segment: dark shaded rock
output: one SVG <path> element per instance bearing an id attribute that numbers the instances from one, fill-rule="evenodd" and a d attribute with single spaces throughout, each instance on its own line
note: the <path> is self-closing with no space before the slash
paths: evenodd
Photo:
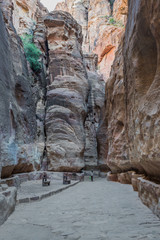
<path id="1" fill-rule="evenodd" d="M 35 144 L 36 134 L 36 123 L 35 106 L 32 94 L 30 82 L 27 65 L 22 46 L 22 43 L 20 39 L 17 35 L 11 21 L 10 23 L 8 19 L 7 25 L 8 29 L 6 29 L 1 11 L 0 14 L 0 19 L 1 17 L 0 26 L 1 33 L 0 38 L 0 76 L 1 86 L 0 93 L 1 97 L 0 106 L 1 113 L 0 118 L 0 159 L 2 171 L 2 178 L 10 176 L 14 172 L 32 171 L 35 166 L 35 162 L 37 162 L 37 167 L 39 164 L 39 155 Z"/>

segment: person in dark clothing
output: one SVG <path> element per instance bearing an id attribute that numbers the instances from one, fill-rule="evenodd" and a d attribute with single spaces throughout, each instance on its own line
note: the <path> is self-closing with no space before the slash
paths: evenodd
<path id="1" fill-rule="evenodd" d="M 94 173 L 93 175 L 93 170 L 91 170 L 91 180 L 93 183 L 93 177 Z"/>

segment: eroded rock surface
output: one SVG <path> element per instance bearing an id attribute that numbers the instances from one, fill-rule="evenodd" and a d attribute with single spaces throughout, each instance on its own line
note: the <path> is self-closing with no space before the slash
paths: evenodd
<path id="1" fill-rule="evenodd" d="M 49 170 L 73 170 L 77 171 L 84 167 L 85 134 L 84 125 L 85 119 L 87 115 L 87 103 L 89 91 L 89 84 L 87 74 L 84 63 L 81 49 L 82 39 L 81 27 L 77 23 L 70 14 L 65 12 L 56 11 L 49 14 L 45 19 L 45 24 L 47 27 L 47 36 L 49 48 L 49 54 L 50 84 L 48 87 L 47 96 L 47 104 L 45 125 L 46 127 L 47 140 L 46 144 L 47 148 L 47 156 L 49 160 Z"/>
<path id="2" fill-rule="evenodd" d="M 45 17 L 45 24 L 47 28 L 47 37 L 49 49 L 49 62 L 50 82 L 47 93 L 47 104 L 45 126 L 47 138 L 46 144 L 47 156 L 49 163 L 49 170 L 56 170 L 60 171 L 64 170 L 77 171 L 86 166 L 94 167 L 98 167 L 97 154 L 97 145 L 96 130 L 100 120 L 101 109 L 104 101 L 104 80 L 96 73 L 97 63 L 97 56 L 93 54 L 87 54 L 83 57 L 81 46 L 82 44 L 82 29 L 69 13 L 60 11 L 54 11 Z"/>
<path id="3" fill-rule="evenodd" d="M 125 128 L 125 118 L 126 114 L 125 101 L 125 93 L 124 78 L 123 69 L 124 63 L 122 51 L 123 41 L 116 54 L 116 58 L 113 64 L 110 77 L 107 81 L 106 86 L 106 98 L 105 113 L 102 121 L 98 130 L 99 153 L 99 159 L 103 161 L 104 158 L 107 163 L 112 172 L 118 172 L 125 171 L 131 168 L 130 160 L 129 160 L 127 144 Z"/>
<path id="4" fill-rule="evenodd" d="M 46 15 L 48 12 L 48 10 L 43 6 L 39 0 L 12 0 L 13 4 L 13 22 L 14 26 L 17 31 L 18 34 L 21 35 L 25 33 L 30 34 L 35 29 L 37 22 L 39 16 Z"/>
<path id="5" fill-rule="evenodd" d="M 85 54 L 84 57 L 88 77 L 89 85 L 89 92 L 87 106 L 88 111 L 87 112 L 87 116 L 85 122 L 85 131 L 86 139 L 84 158 L 86 167 L 93 168 L 100 168 L 101 164 L 98 159 L 97 148 L 98 150 L 97 135 L 97 130 L 102 117 L 102 110 L 104 106 L 105 87 L 105 83 L 102 77 L 97 72 L 96 73 L 98 56 L 94 54 Z"/>
<path id="6" fill-rule="evenodd" d="M 159 46 L 160 42 L 159 31 L 159 17 L 160 1 L 134 1 L 130 1 L 129 6 L 129 17 L 126 31 L 124 51 L 126 96 L 126 112 L 127 110 L 126 123 L 127 135 L 129 147 L 129 156 L 132 166 L 141 171 L 145 171 L 147 174 L 159 177 L 159 169 L 160 165 L 159 154 L 160 147 L 159 134 L 160 129 L 159 125 L 160 117 L 160 103 L 159 80 L 160 76 L 159 69 Z"/>
<path id="7" fill-rule="evenodd" d="M 7 22 L 9 31 L 9 35 L 4 24 L 3 18 L 1 13 L 1 33 L 0 37 L 1 45 L 0 43 L 1 51 L 0 65 L 1 71 L 1 100 L 0 104 L 1 112 L 0 118 L 1 118 L 0 124 L 1 132 L 1 152 L 0 150 L 1 157 L 2 173 L 2 177 L 6 177 L 13 173 L 33 170 L 35 166 L 35 162 L 37 161 L 37 167 L 39 159 L 37 149 L 35 144 L 36 132 L 36 126 L 35 105 L 33 100 L 27 65 L 22 46 L 22 43 L 20 39 L 17 35 L 13 27 L 12 22 Z"/>
<path id="8" fill-rule="evenodd" d="M 122 36 L 124 32 L 124 27 L 126 23 L 127 13 L 128 12 L 127 8 L 128 4 L 127 0 L 116 0 L 112 6 L 110 1 L 102 0 L 82 0 L 84 1 L 78 0 L 79 1 L 72 0 L 68 0 L 64 3 L 59 3 L 56 7 L 57 10 L 61 10 L 69 12 L 77 21 L 82 27 L 83 39 L 83 46 L 82 48 L 85 53 L 92 52 L 98 54 L 98 63 L 100 72 L 102 73 L 105 80 L 106 81 L 109 76 L 112 64 L 114 60 L 116 49 L 117 51 Z"/>
<path id="9" fill-rule="evenodd" d="M 158 16 L 159 18 L 160 1 L 129 1 L 129 10 L 128 21 L 124 40 L 124 44 L 121 49 L 117 53 L 115 62 L 112 69 L 111 76 L 107 82 L 106 87 L 106 113 L 104 121 L 104 126 L 102 123 L 102 132 L 106 127 L 107 137 L 105 141 L 106 147 L 101 149 L 101 153 L 102 153 L 113 173 L 134 169 L 140 172 L 159 178 L 159 165 L 160 167 L 159 154 L 159 104 L 160 100 L 159 89 L 159 43 L 159 35 L 158 31 L 159 25 Z"/>

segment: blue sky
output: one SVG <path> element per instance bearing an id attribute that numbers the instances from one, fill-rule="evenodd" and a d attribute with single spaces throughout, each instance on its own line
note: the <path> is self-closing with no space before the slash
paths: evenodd
<path id="1" fill-rule="evenodd" d="M 41 1 L 45 7 L 47 7 L 49 11 L 53 11 L 57 3 L 60 2 L 65 1 L 63 0 L 41 0 Z"/>

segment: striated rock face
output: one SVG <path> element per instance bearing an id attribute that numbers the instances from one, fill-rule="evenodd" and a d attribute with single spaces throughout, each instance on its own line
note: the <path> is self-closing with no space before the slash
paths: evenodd
<path id="1" fill-rule="evenodd" d="M 115 58 L 115 53 L 118 49 L 122 36 L 124 33 L 124 28 L 122 27 L 115 27 L 109 24 L 107 26 L 106 23 L 103 25 L 101 25 L 99 36 L 97 43 L 95 47 L 94 51 L 98 56 L 98 60 L 99 70 L 102 74 L 105 81 L 107 81 L 110 75 L 112 65 Z"/>
<path id="2" fill-rule="evenodd" d="M 13 22 L 14 26 L 17 31 L 18 34 L 21 35 L 25 33 L 26 33 L 30 34 L 35 28 L 38 18 L 40 15 L 44 15 L 48 13 L 48 10 L 41 4 L 39 0 L 12 0 L 13 4 Z"/>
<path id="3" fill-rule="evenodd" d="M 105 87 L 105 83 L 103 79 L 100 75 L 98 75 L 96 71 L 97 67 L 97 55 L 93 54 L 85 54 L 84 56 L 87 72 L 89 84 L 89 92 L 87 106 L 88 110 L 87 112 L 87 116 L 85 122 L 85 132 L 86 138 L 85 151 L 84 155 L 85 163 L 86 168 L 101 168 L 102 166 L 98 159 L 97 148 L 98 150 L 97 137 L 97 130 L 101 119 L 102 111 L 104 104 Z"/>
<path id="4" fill-rule="evenodd" d="M 98 60 L 99 70 L 102 74 L 105 81 L 109 78 L 112 65 L 115 58 L 115 53 L 118 49 L 120 43 L 125 30 L 125 26 L 127 18 L 127 16 L 128 10 L 127 12 L 128 1 L 126 0 L 115 0 L 113 4 L 113 7 L 110 7 L 110 4 L 105 1 L 100 1 L 96 4 L 96 8 L 94 8 L 94 5 L 91 0 L 91 4 L 93 4 L 93 5 L 90 11 L 95 10 L 96 12 L 91 13 L 93 16 L 94 21 L 89 22 L 91 26 L 90 32 L 92 32 L 92 36 L 90 33 L 90 38 L 94 40 L 95 32 L 97 32 L 97 36 L 94 42 L 94 46 L 93 49 L 94 53 L 98 54 Z M 99 11 L 102 7 L 103 11 Z M 102 4 L 102 2 L 104 6 L 98 4 Z M 90 40 L 91 46 L 92 44 Z M 106 10 L 109 9 L 108 11 Z"/>
<path id="5" fill-rule="evenodd" d="M 1 113 L 0 118 L 0 144 L 1 152 L 0 150 L 1 177 L 7 177 L 14 173 L 31 171 L 40 165 L 40 158 L 36 143 L 36 123 L 35 104 L 33 99 L 27 64 L 24 54 L 21 40 L 17 35 L 14 28 L 9 14 L 6 14 L 6 8 L 2 8 L 4 17 L 7 24 L 8 30 L 6 29 L 1 11 L 0 14 L 1 19 L 0 24 L 1 33 L 0 38 L 0 55 L 1 53 L 0 62 L 0 68 L 1 94 L 0 109 Z M 1 7 L 5 6 L 2 3 Z"/>
<path id="6" fill-rule="evenodd" d="M 71 0 L 67 0 L 67 1 L 60 3 L 57 4 L 56 9 L 56 10 L 60 10 L 65 11 L 70 13 L 73 17 L 82 27 L 83 40 L 83 44 L 82 48 L 84 52 L 89 52 L 89 48 L 90 48 L 89 44 L 88 27 L 88 16 L 89 0 L 77 0 L 79 1 Z"/>
<path id="7" fill-rule="evenodd" d="M 160 144 L 159 133 L 160 129 L 159 125 L 160 117 L 160 103 L 159 80 L 160 76 L 159 69 L 159 46 L 160 42 L 159 31 L 159 20 L 160 1 L 144 1 L 129 1 L 129 17 L 125 36 L 124 53 L 124 63 L 126 103 L 126 125 L 127 137 L 129 148 L 129 158 L 132 166 L 140 171 L 145 171 L 147 174 L 159 177 L 159 173 L 160 161 L 159 156 Z"/>
<path id="8" fill-rule="evenodd" d="M 55 11 L 46 16 L 45 20 L 45 24 L 47 28 L 47 37 L 49 49 L 49 62 L 50 82 L 47 93 L 47 102 L 45 126 L 47 139 L 46 140 L 47 157 L 49 161 L 48 170 L 53 170 L 60 171 L 64 170 L 73 171 L 77 171 L 81 169 L 85 166 L 97 166 L 97 153 L 96 130 L 99 120 L 101 107 L 103 103 L 104 95 L 103 88 L 105 83 L 95 72 L 97 60 L 95 55 L 86 55 L 84 62 L 81 48 L 82 42 L 82 35 L 81 28 L 69 13 L 60 11 Z M 98 90 L 96 93 L 96 87 Z"/>
<path id="9" fill-rule="evenodd" d="M 102 146 L 103 132 L 105 129 L 107 136 L 104 141 L 106 147 L 100 148 L 100 154 L 106 161 L 112 172 L 119 172 L 134 169 L 140 172 L 159 178 L 159 168 L 160 164 L 159 157 L 159 114 L 159 104 L 160 100 L 159 87 L 159 39 L 159 23 L 158 19 L 159 17 L 160 1 L 135 1 L 129 1 L 129 10 L 128 21 L 123 45 L 116 54 L 116 58 L 114 62 L 110 78 L 108 80 L 106 86 L 106 111 L 104 121 L 99 130 L 99 134 L 101 145 Z"/>
<path id="10" fill-rule="evenodd" d="M 42 64 L 42 71 L 36 74 L 30 69 L 25 57 L 21 40 L 19 38 L 13 25 L 14 7 L 11 0 L 5 1 L 1 0 L 0 5 L 3 11 L 3 15 L 1 23 L 2 34 L 0 39 L 1 43 L 1 76 L 2 86 L 1 91 L 2 100 L 0 104 L 2 114 L 0 126 L 1 130 L 0 139 L 1 154 L 0 159 L 0 170 L 2 178 L 8 177 L 12 174 L 23 172 L 29 172 L 39 168 L 60 171 L 77 171 L 86 166 L 97 168 L 98 164 L 97 153 L 97 143 L 96 132 L 100 120 L 101 110 L 104 100 L 104 80 L 96 73 L 97 65 L 97 56 L 93 54 L 87 54 L 83 56 L 81 47 L 82 43 L 82 29 L 72 17 L 70 14 L 59 12 L 52 13 L 45 18 L 45 26 L 42 13 L 38 17 L 36 27 L 33 34 L 34 38 L 34 42 L 42 52 L 40 60 Z M 25 2 L 21 1 L 20 7 Z"/>
<path id="11" fill-rule="evenodd" d="M 73 0 L 68 0 L 64 3 L 59 3 L 56 7 L 57 10 L 61 10 L 69 12 L 77 21 L 82 27 L 83 39 L 83 50 L 86 54 L 86 52 L 93 52 L 98 54 L 98 61 L 99 69 L 102 74 L 105 81 L 108 79 L 115 55 L 115 52 L 118 48 L 122 35 L 124 32 L 124 26 L 126 22 L 127 10 L 127 4 L 128 6 L 127 0 L 118 0 L 114 1 L 114 5 L 111 7 L 110 1 L 104 0 L 82 0 L 84 1 L 78 0 L 79 1 Z"/>
<path id="12" fill-rule="evenodd" d="M 122 21 L 120 22 L 125 23 L 127 21 L 127 17 L 126 19 L 128 12 L 128 0 L 116 0 L 114 1 L 113 10 L 113 16 L 116 21 Z"/>
<path id="13" fill-rule="evenodd" d="M 111 168 L 112 172 L 123 171 L 130 169 L 131 165 L 127 154 L 127 144 L 125 132 L 125 117 L 126 113 L 125 108 L 125 92 L 124 81 L 123 66 L 124 64 L 123 59 L 122 48 L 122 44 L 121 44 L 116 54 L 116 58 L 113 64 L 110 77 L 107 81 L 106 86 L 106 98 L 105 113 L 102 121 L 98 131 L 99 153 L 99 159 L 102 161 L 106 161 L 107 165 Z"/>
<path id="14" fill-rule="evenodd" d="M 18 34 L 21 35 L 25 33 L 30 34 L 32 34 L 34 29 L 35 29 L 36 25 L 37 22 L 39 17 L 42 16 L 46 15 L 48 12 L 48 10 L 43 6 L 39 0 L 0 0 L 0 3 L 3 10 L 3 15 L 7 22 L 12 22 Z"/>
<path id="15" fill-rule="evenodd" d="M 81 28 L 73 18 L 67 13 L 56 11 L 45 17 L 45 24 L 47 27 L 47 36 L 49 48 L 49 53 L 50 85 L 48 86 L 47 97 L 47 101 L 46 118 L 45 122 L 47 138 L 46 142 L 47 152 L 47 156 L 49 160 L 48 170 L 56 170 L 60 171 L 65 169 L 77 171 L 84 167 L 84 158 L 85 140 L 84 123 L 87 112 L 87 97 L 89 89 L 87 76 L 82 57 L 81 47 L 82 39 Z"/>

